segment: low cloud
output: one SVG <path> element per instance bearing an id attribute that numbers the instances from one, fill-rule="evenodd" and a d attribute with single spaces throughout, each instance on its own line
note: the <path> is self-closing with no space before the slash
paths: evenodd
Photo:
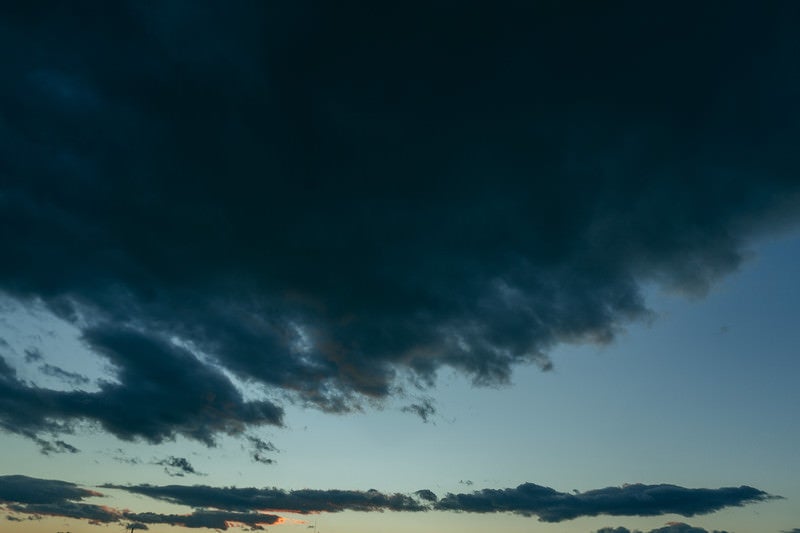
<path id="1" fill-rule="evenodd" d="M 105 506 L 67 501 L 66 502 L 50 503 L 8 504 L 8 508 L 15 512 L 21 513 L 63 517 L 79 519 L 84 519 L 101 523 L 106 523 L 117 522 L 122 515 L 120 511 Z"/>
<path id="2" fill-rule="evenodd" d="M 206 528 L 226 530 L 230 527 L 240 524 L 251 526 L 270 525 L 280 523 L 284 520 L 276 515 L 257 513 L 241 513 L 220 511 L 198 510 L 186 515 L 174 514 L 150 513 L 126 513 L 124 517 L 146 524 L 164 524 L 189 528 Z"/>
<path id="3" fill-rule="evenodd" d="M 411 494 L 385 493 L 372 489 L 364 491 L 331 489 L 327 490 L 299 489 L 215 487 L 204 485 L 128 485 L 107 484 L 102 486 L 194 508 L 189 514 L 139 513 L 86 503 L 85 499 L 103 495 L 67 482 L 18 476 L 0 476 L 0 502 L 9 512 L 40 516 L 58 516 L 107 523 L 125 520 L 131 523 L 180 525 L 186 527 L 205 527 L 225 529 L 234 523 L 254 527 L 279 523 L 283 520 L 276 512 L 307 514 L 349 511 L 364 512 L 406 512 L 447 511 L 481 513 L 498 513 L 505 512 L 538 517 L 543 522 L 558 522 L 575 518 L 601 515 L 622 516 L 653 516 L 671 514 L 691 516 L 776 498 L 751 487 L 725 487 L 718 489 L 690 489 L 672 485 L 627 485 L 594 490 L 577 494 L 561 493 L 549 488 L 527 483 L 512 489 L 485 489 L 468 494 L 448 494 L 441 498 L 427 488 Z M 649 533 L 708 533 L 701 529 L 675 522 Z M 598 533 L 630 533 L 624 528 L 604 528 Z"/>
<path id="4" fill-rule="evenodd" d="M 68 502 L 78 502 L 87 498 L 100 495 L 97 492 L 82 488 L 72 483 L 56 480 L 49 480 L 30 477 L 22 475 L 6 475 L 0 477 L 0 503 L 31 504 L 58 504 Z"/>
<path id="5" fill-rule="evenodd" d="M 721 530 L 716 530 L 710 531 L 703 528 L 694 527 L 682 522 L 669 522 L 666 526 L 650 530 L 648 533 L 728 533 L 727 531 Z M 639 530 L 630 530 L 624 527 L 607 527 L 596 530 L 596 533 L 645 533 Z"/>
<path id="6" fill-rule="evenodd" d="M 485 489 L 470 493 L 448 494 L 440 499 L 433 508 L 440 510 L 485 513 L 509 512 L 529 516 L 538 516 L 541 522 L 557 522 L 581 517 L 602 515 L 621 516 L 653 516 L 665 514 L 675 514 L 687 516 L 710 513 L 728 507 L 736 507 L 751 503 L 769 500 L 773 497 L 760 490 L 746 486 L 711 489 L 693 489 L 672 485 L 653 485 L 635 484 L 593 490 L 575 494 L 559 492 L 551 488 L 529 483 L 525 483 L 515 488 L 501 489 Z"/>
<path id="7" fill-rule="evenodd" d="M 164 486 L 144 485 L 133 485 L 129 486 L 108 484 L 103 487 L 119 489 L 182 505 L 198 508 L 213 508 L 241 512 L 260 510 L 280 510 L 303 514 L 326 512 L 356 511 L 363 512 L 388 511 L 407 511 L 416 512 L 430 510 L 427 506 L 411 496 L 397 493 L 388 494 L 373 490 L 362 491 L 333 489 L 329 490 L 302 489 L 288 491 L 276 488 L 247 488 L 171 485 Z"/>

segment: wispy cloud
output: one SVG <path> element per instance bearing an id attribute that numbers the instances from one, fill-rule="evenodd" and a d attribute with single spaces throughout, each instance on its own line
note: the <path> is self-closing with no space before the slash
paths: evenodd
<path id="1" fill-rule="evenodd" d="M 187 474 L 198 475 L 204 475 L 196 470 L 187 459 L 182 457 L 169 456 L 169 457 L 155 462 L 155 464 L 166 467 L 164 469 L 167 474 L 174 477 L 182 477 Z"/>

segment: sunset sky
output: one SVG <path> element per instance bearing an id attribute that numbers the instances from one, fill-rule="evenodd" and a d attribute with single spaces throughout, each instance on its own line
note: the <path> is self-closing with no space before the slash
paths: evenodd
<path id="1" fill-rule="evenodd" d="M 800 2 L 449 2 L 87 1 L 10 1 L 0 4 L 0 404 L 0 532 L 16 533 L 251 531 L 343 533 L 712 533 L 800 533 L 800 282 Z"/>

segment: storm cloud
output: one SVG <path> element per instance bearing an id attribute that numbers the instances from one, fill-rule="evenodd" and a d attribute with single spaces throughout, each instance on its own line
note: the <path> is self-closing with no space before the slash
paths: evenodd
<path id="1" fill-rule="evenodd" d="M 76 420 L 89 420 L 121 438 L 158 442 L 181 435 L 212 445 L 218 433 L 238 434 L 252 426 L 282 424 L 282 409 L 272 400 L 244 400 L 231 376 L 265 394 L 339 413 L 388 396 L 408 383 L 432 387 L 441 368 L 456 368 L 480 384 L 506 383 L 517 364 L 552 365 L 547 353 L 561 342 L 610 342 L 629 322 L 650 317 L 641 287 L 651 284 L 697 296 L 740 265 L 751 240 L 797 223 L 800 186 L 795 142 L 800 135 L 798 6 L 786 3 L 755 8 L 746 2 L 692 6 L 691 14 L 626 2 L 578 10 L 556 3 L 515 3 L 501 8 L 466 2 L 341 6 L 319 2 L 198 4 L 99 2 L 5 3 L 0 18 L 4 79 L 0 92 L 0 291 L 26 305 L 41 304 L 82 331 L 86 346 L 116 370 L 97 392 L 41 390 L 21 381 L 0 361 L 0 428 L 27 436 L 68 432 Z"/>

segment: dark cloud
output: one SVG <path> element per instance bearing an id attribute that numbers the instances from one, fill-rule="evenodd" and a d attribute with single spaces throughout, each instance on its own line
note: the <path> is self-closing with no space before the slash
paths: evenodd
<path id="1" fill-rule="evenodd" d="M 191 464 L 186 458 L 171 456 L 167 458 L 156 462 L 155 464 L 164 466 L 167 474 L 174 477 L 181 477 L 187 474 L 202 475 L 201 473 L 197 472 Z"/>
<path id="2" fill-rule="evenodd" d="M 0 28 L 5 80 L 0 93 L 6 111 L 0 126 L 0 288 L 22 302 L 39 302 L 83 330 L 88 347 L 114 364 L 118 374 L 95 393 L 41 391 L 6 376 L 0 384 L 0 427 L 25 435 L 66 430 L 74 419 L 90 419 L 118 437 L 159 442 L 179 434 L 211 444 L 215 433 L 237 433 L 247 425 L 280 424 L 281 410 L 271 403 L 244 401 L 221 368 L 258 389 L 285 392 L 293 401 L 342 412 L 391 393 L 400 377 L 431 385 L 441 367 L 460 369 L 480 385 L 507 382 L 516 364 L 533 363 L 549 369 L 548 351 L 561 342 L 609 342 L 628 322 L 649 316 L 641 291 L 647 283 L 698 295 L 740 265 L 747 242 L 769 231 L 798 221 L 797 139 L 800 133 L 798 7 L 790 2 L 757 7 L 745 1 L 693 6 L 692 12 L 644 3 L 603 3 L 581 11 L 552 1 L 493 7 L 477 3 L 447 2 L 361 7 L 299 1 L 289 7 L 263 3 L 98 2 L 3 5 Z"/>
<path id="3" fill-rule="evenodd" d="M 79 453 L 80 450 L 68 443 L 58 439 L 52 441 L 48 441 L 37 436 L 31 436 L 32 440 L 38 445 L 41 453 L 45 455 L 52 453 Z"/>
<path id="4" fill-rule="evenodd" d="M 709 513 L 723 508 L 768 500 L 773 497 L 762 491 L 746 486 L 715 489 L 692 489 L 671 485 L 627 485 L 587 491 L 579 494 L 561 493 L 547 487 L 526 483 L 515 488 L 503 489 L 485 489 L 467 494 L 448 494 L 440 499 L 430 490 L 424 489 L 415 493 L 418 500 L 402 494 L 386 494 L 376 491 L 312 490 L 308 489 L 288 491 L 274 488 L 222 488 L 202 486 L 105 485 L 110 488 L 116 488 L 162 500 L 197 508 L 212 508 L 240 512 L 259 510 L 282 510 L 300 513 L 335 512 L 346 510 L 365 511 L 415 511 L 434 510 L 485 513 L 509 512 L 530 516 L 538 516 L 541 521 L 556 522 L 580 517 L 603 515 L 628 516 L 653 516 L 672 513 L 687 516 Z"/>
<path id="5" fill-rule="evenodd" d="M 282 522 L 282 518 L 275 515 L 256 513 L 241 513 L 220 511 L 201 510 L 185 515 L 153 513 L 149 512 L 143 513 L 126 513 L 126 518 L 149 524 L 165 524 L 190 528 L 209 528 L 226 530 L 234 524 L 231 523 L 255 526 L 263 524 L 270 525 Z"/>
<path id="6" fill-rule="evenodd" d="M 436 409 L 431 400 L 427 399 L 424 399 L 418 403 L 413 403 L 402 408 L 403 412 L 413 413 L 421 418 L 423 422 L 427 423 L 430 417 L 436 413 Z"/>
<path id="7" fill-rule="evenodd" d="M 81 385 L 87 385 L 90 381 L 87 377 L 81 374 L 67 371 L 57 366 L 49 364 L 44 364 L 39 367 L 40 372 L 48 376 L 54 377 L 61 380 L 67 384 L 77 387 Z"/>
<path id="8" fill-rule="evenodd" d="M 125 464 L 136 465 L 141 464 L 142 460 L 137 457 L 129 457 L 123 449 L 119 448 L 111 451 L 110 454 L 112 459 L 116 462 Z"/>
<path id="9" fill-rule="evenodd" d="M 691 489 L 670 485 L 629 485 L 594 490 L 575 495 L 528 483 L 513 489 L 485 489 L 468 494 L 448 494 L 441 499 L 428 489 L 419 490 L 413 495 L 383 493 L 373 489 L 365 491 L 345 490 L 285 490 L 274 488 L 249 488 L 169 485 L 165 486 L 141 485 L 126 486 L 107 484 L 103 486 L 193 508 L 192 513 L 183 515 L 146 512 L 138 513 L 85 503 L 86 498 L 103 495 L 62 481 L 17 476 L 0 476 L 0 502 L 11 512 L 39 516 L 58 516 L 90 520 L 99 523 L 117 522 L 124 519 L 131 523 L 182 525 L 186 527 L 207 527 L 224 529 L 234 522 L 253 527 L 278 523 L 284 519 L 264 512 L 289 512 L 303 514 L 346 511 L 373 512 L 393 511 L 400 512 L 447 511 L 484 513 L 507 512 L 539 517 L 540 521 L 555 522 L 576 518 L 601 515 L 628 516 L 653 516 L 667 514 L 690 516 L 775 498 L 762 491 L 746 486 L 715 489 Z M 671 523 L 649 533 L 708 533 L 682 523 Z M 627 533 L 626 528 L 606 529 L 601 533 Z"/>
<path id="10" fill-rule="evenodd" d="M 103 382 L 98 392 L 60 391 L 30 387 L 18 380 L 12 368 L 0 358 L 0 427 L 28 436 L 44 431 L 55 432 L 70 430 L 69 423 L 78 420 L 96 421 L 106 430 L 125 440 L 140 438 L 156 443 L 180 434 L 210 444 L 214 443 L 214 434 L 220 432 L 235 434 L 252 424 L 281 424 L 282 409 L 268 401 L 245 401 L 241 394 L 219 369 L 205 364 L 189 351 L 163 339 L 157 339 L 132 329 L 94 328 L 83 333 L 87 344 L 108 358 L 118 369 L 119 382 Z"/>
<path id="11" fill-rule="evenodd" d="M 276 462 L 274 459 L 266 456 L 267 453 L 274 453 L 279 451 L 272 442 L 263 440 L 257 437 L 249 435 L 245 438 L 250 445 L 250 455 L 253 460 L 260 463 L 270 465 Z"/>
<path id="12" fill-rule="evenodd" d="M 25 362 L 28 363 L 38 362 L 43 360 L 43 356 L 39 350 L 34 348 L 24 350 L 25 356 Z"/>
<path id="13" fill-rule="evenodd" d="M 347 510 L 364 512 L 385 511 L 423 511 L 429 509 L 411 496 L 396 493 L 387 494 L 374 490 L 362 491 L 333 489 L 329 490 L 304 489 L 287 491 L 276 488 L 241 488 L 227 487 L 223 488 L 198 485 L 191 486 L 171 485 L 166 486 L 140 485 L 126 486 L 109 484 L 104 487 L 118 489 L 196 508 L 214 508 L 229 511 L 245 512 L 257 510 L 280 510 L 304 514 L 320 512 L 338 512 Z"/>
<path id="14" fill-rule="evenodd" d="M 677 522 L 672 522 L 663 527 L 651 530 L 650 533 L 727 533 L 729 532 L 716 530 L 710 532 L 704 528 L 694 527 L 685 523 Z"/>
<path id="15" fill-rule="evenodd" d="M 672 485 L 651 485 L 635 484 L 598 489 L 575 494 L 558 492 L 551 488 L 529 483 L 525 483 L 515 488 L 501 489 L 485 489 L 471 493 L 447 494 L 435 504 L 434 509 L 480 513 L 510 512 L 528 516 L 538 516 L 542 522 L 557 522 L 581 517 L 602 515 L 623 516 L 653 516 L 665 514 L 675 514 L 686 516 L 710 513 L 727 507 L 738 506 L 774 498 L 761 490 L 746 486 L 711 489 L 693 489 Z"/>
<path id="16" fill-rule="evenodd" d="M 100 495 L 96 492 L 82 488 L 72 483 L 56 480 L 49 480 L 34 478 L 22 475 L 5 475 L 0 477 L 0 503 L 33 504 L 60 504 L 68 502 L 78 502 L 90 497 Z"/>
<path id="17" fill-rule="evenodd" d="M 62 481 L 41 479 L 20 475 L 0 476 L 0 503 L 5 504 L 8 510 L 18 513 L 24 513 L 30 515 L 37 515 L 58 516 L 92 520 L 103 523 L 114 522 L 118 520 L 120 515 L 118 511 L 102 506 L 83 503 L 83 499 L 101 495 L 91 490 L 81 488 L 74 484 Z"/>
<path id="18" fill-rule="evenodd" d="M 672 522 L 660 528 L 650 530 L 648 533 L 728 533 L 725 531 L 713 530 L 713 532 L 699 527 L 694 527 L 684 523 L 676 522 Z M 639 530 L 630 530 L 624 527 L 617 527 L 615 528 L 608 527 L 599 529 L 596 533 L 643 533 Z"/>
<path id="19" fill-rule="evenodd" d="M 14 521 L 19 522 L 24 520 L 21 518 L 16 517 L 12 515 L 6 515 L 6 519 L 10 521 Z"/>
<path id="20" fill-rule="evenodd" d="M 438 498 L 435 493 L 428 489 L 422 489 L 413 493 L 421 499 L 428 502 L 436 502 Z"/>
<path id="21" fill-rule="evenodd" d="M 73 502 L 67 501 L 68 502 L 48 503 L 10 504 L 7 507 L 14 512 L 39 515 L 54 516 L 78 519 L 84 519 L 100 523 L 107 523 L 116 522 L 120 519 L 121 515 L 120 511 L 99 505 Z"/>

